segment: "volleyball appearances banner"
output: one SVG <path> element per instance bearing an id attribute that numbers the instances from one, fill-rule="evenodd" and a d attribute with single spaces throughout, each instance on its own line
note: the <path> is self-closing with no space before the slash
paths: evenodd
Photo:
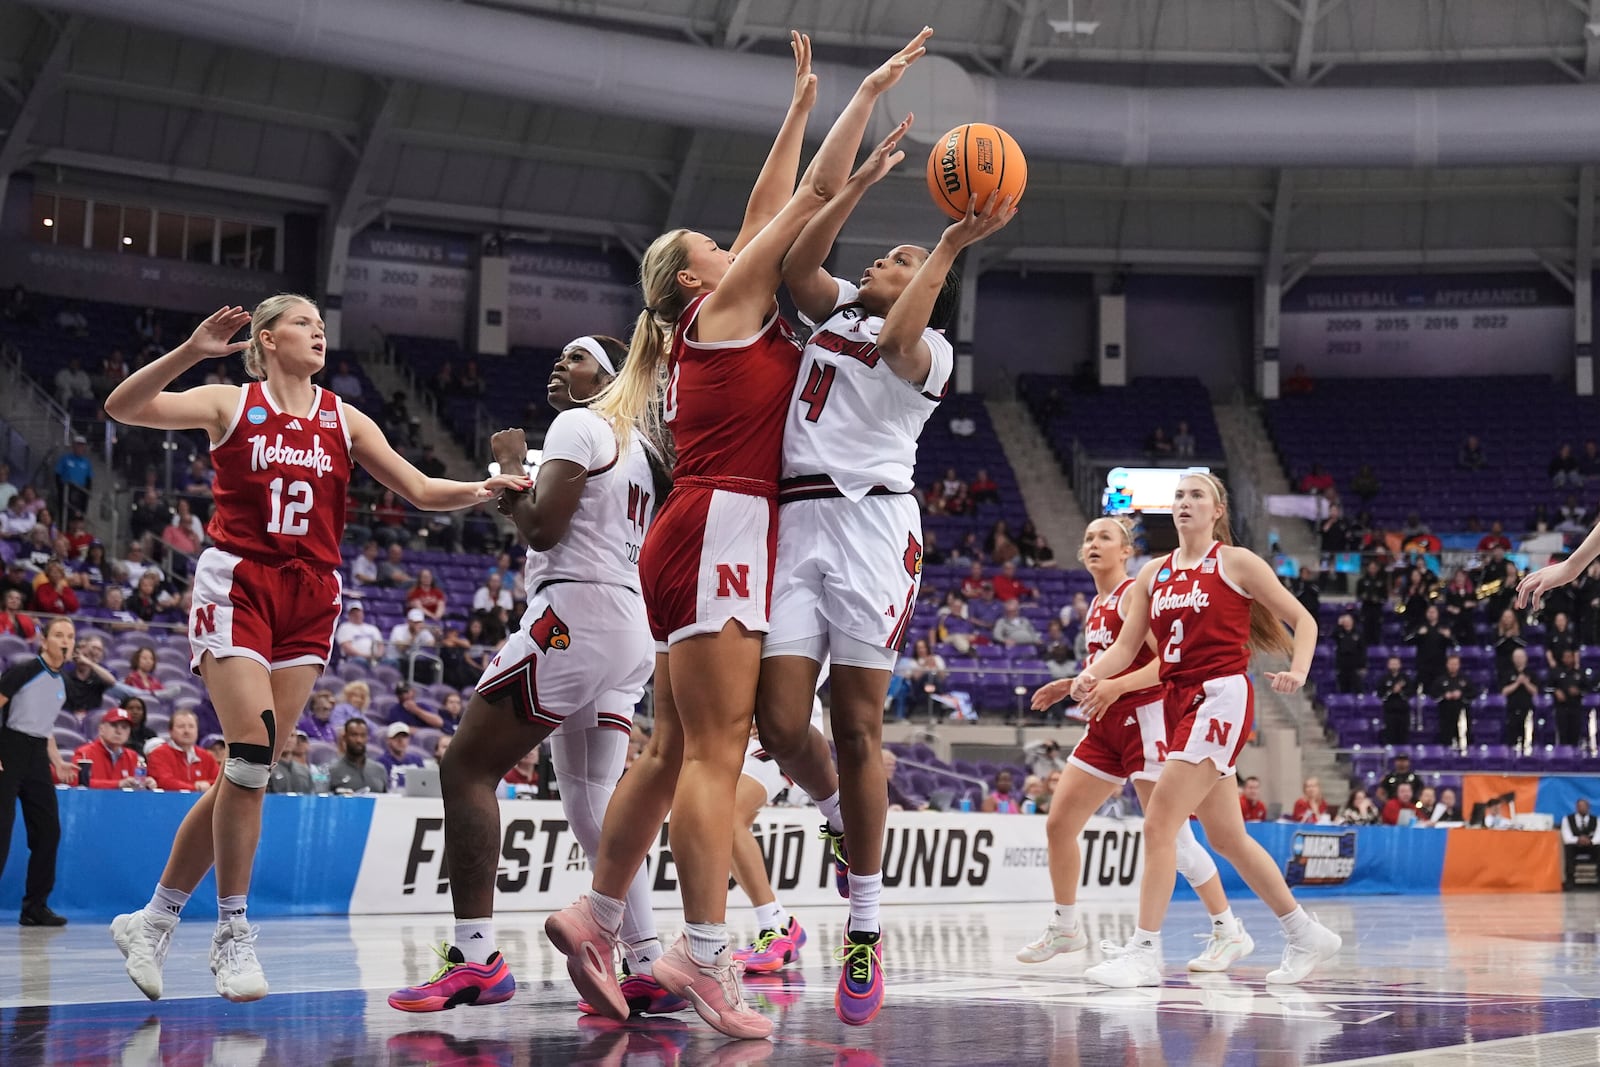
<path id="1" fill-rule="evenodd" d="M 884 903 L 1048 901 L 1052 898 L 1042 816 L 894 812 L 889 817 L 884 858 Z M 449 882 L 444 868 L 442 803 L 435 798 L 375 797 L 374 812 L 349 908 L 350 913 L 441 913 L 450 911 Z M 590 888 L 588 863 L 557 801 L 502 801 L 500 867 L 496 884 L 496 911 L 543 911 L 563 906 Z M 831 858 L 818 833 L 821 818 L 814 809 L 772 808 L 764 810 L 754 827 L 774 888 L 787 906 L 838 904 Z M 1143 867 L 1142 821 L 1094 818 L 1079 838 L 1084 862 L 1079 895 L 1085 899 L 1125 899 L 1135 893 Z M 665 828 L 646 860 L 657 907 L 679 907 L 678 878 Z M 730 884 L 731 900 L 742 906 L 745 898 Z"/>

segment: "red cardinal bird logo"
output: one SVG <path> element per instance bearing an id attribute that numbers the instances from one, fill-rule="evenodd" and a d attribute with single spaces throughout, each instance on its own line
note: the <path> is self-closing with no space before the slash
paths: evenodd
<path id="1" fill-rule="evenodd" d="M 547 652 L 553 650 L 564 650 L 570 647 L 571 641 L 570 631 L 567 626 L 555 613 L 553 608 L 547 607 L 538 619 L 530 625 L 529 634 L 540 650 Z"/>
<path id="2" fill-rule="evenodd" d="M 911 578 L 917 578 L 922 572 L 923 552 L 922 547 L 913 534 L 908 534 L 908 543 L 904 554 L 903 561 L 908 574 Z"/>

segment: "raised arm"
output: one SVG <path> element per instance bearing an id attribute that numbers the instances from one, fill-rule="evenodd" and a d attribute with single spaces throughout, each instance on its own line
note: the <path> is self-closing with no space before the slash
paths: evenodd
<path id="1" fill-rule="evenodd" d="M 868 189 L 904 159 L 904 152 L 898 150 L 898 143 L 913 124 L 914 116 L 909 115 L 874 150 L 837 196 L 820 209 L 805 227 L 783 259 L 783 280 L 799 310 L 814 322 L 820 323 L 837 306 L 839 287 L 833 276 L 823 267 L 843 226 Z"/>
<path id="2" fill-rule="evenodd" d="M 250 314 L 241 307 L 223 307 L 201 323 L 186 342 L 125 378 L 106 399 L 105 410 L 111 418 L 126 425 L 168 430 L 205 429 L 214 443 L 223 436 L 238 404 L 239 386 L 206 385 L 173 394 L 165 391 L 170 384 L 188 370 L 207 359 L 227 357 L 248 347 L 249 341 L 229 341 L 240 329 L 249 327 Z"/>
<path id="3" fill-rule="evenodd" d="M 1531 603 L 1536 610 L 1540 606 L 1544 595 L 1550 591 L 1578 579 L 1600 553 L 1600 525 L 1597 525 L 1579 546 L 1563 561 L 1543 567 L 1524 576 L 1518 584 L 1515 605 L 1520 611 Z"/>
<path id="4" fill-rule="evenodd" d="M 738 253 L 773 219 L 793 195 L 807 120 L 816 100 L 817 80 L 811 69 L 811 43 L 808 35 L 791 31 L 791 46 L 795 59 L 795 81 L 793 97 L 787 113 L 749 197 L 740 233 L 731 247 L 731 252 Z"/>
<path id="5" fill-rule="evenodd" d="M 367 415 L 347 405 L 344 409 L 350 432 L 353 458 L 379 482 L 421 510 L 430 511 L 446 511 L 463 509 L 483 501 L 503 489 L 523 490 L 529 487 L 527 477 L 502 474 L 483 481 L 467 482 L 427 477 L 393 449 L 378 426 Z"/>

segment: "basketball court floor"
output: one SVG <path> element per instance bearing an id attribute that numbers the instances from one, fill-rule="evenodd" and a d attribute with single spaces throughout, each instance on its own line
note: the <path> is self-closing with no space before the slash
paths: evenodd
<path id="1" fill-rule="evenodd" d="M 580 1020 L 562 962 L 541 936 L 542 915 L 522 914 L 500 920 L 501 941 L 520 984 L 510 1004 L 427 1015 L 403 1015 L 384 1002 L 391 987 L 428 976 L 436 964 L 431 949 L 450 929 L 443 917 L 370 917 L 268 920 L 262 924 L 260 951 L 274 992 L 256 1005 L 232 1005 L 215 996 L 206 962 L 211 918 L 202 912 L 181 927 L 166 968 L 167 996 L 159 1003 L 146 1002 L 129 983 L 103 923 L 80 921 L 61 931 L 0 927 L 0 1064 L 143 1067 L 256 1067 L 598 1064 L 1014 1065 L 1411 1064 L 1457 1067 L 1600 1064 L 1600 894 L 1322 899 L 1314 910 L 1347 940 L 1344 955 L 1301 987 L 1271 988 L 1262 981 L 1282 950 L 1275 922 L 1253 900 L 1238 910 L 1259 944 L 1255 955 L 1226 976 L 1187 976 L 1181 962 L 1198 950 L 1204 915 L 1194 902 L 1176 904 L 1166 931 L 1167 983 L 1160 989 L 1111 992 L 1082 980 L 1084 962 L 1016 963 L 1012 953 L 1037 933 L 1046 911 L 1036 904 L 895 907 L 884 913 L 890 998 L 875 1024 L 853 1029 L 838 1022 L 832 1004 L 842 907 L 800 916 L 811 934 L 800 967 L 765 979 L 746 978 L 748 993 L 777 1023 L 773 1042 L 729 1042 L 690 1013 L 625 1024 Z M 1090 937 L 1122 940 L 1133 925 L 1132 904 L 1090 908 Z M 748 926 L 749 911 L 729 915 Z"/>

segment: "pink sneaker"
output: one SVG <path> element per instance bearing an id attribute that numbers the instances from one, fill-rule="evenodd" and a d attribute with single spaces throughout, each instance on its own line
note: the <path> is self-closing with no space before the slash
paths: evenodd
<path id="1" fill-rule="evenodd" d="M 687 1009 L 690 1005 L 681 997 L 667 991 L 650 976 L 625 972 L 620 979 L 620 988 L 632 1015 L 637 1016 L 670 1014 Z M 578 1007 L 580 1013 L 586 1016 L 598 1016 L 602 1014 L 589 1002 L 580 1000 Z"/>
<path id="2" fill-rule="evenodd" d="M 606 931 L 595 918 L 589 898 L 585 895 L 574 903 L 550 916 L 545 923 L 545 932 L 552 944 L 566 957 L 569 974 L 583 1001 L 593 1006 L 597 1014 L 623 1021 L 629 1017 L 629 1008 L 613 969 L 617 942 L 615 933 Z"/>
<path id="3" fill-rule="evenodd" d="M 702 966 L 690 954 L 686 936 L 681 936 L 665 954 L 653 964 L 655 979 L 667 990 L 685 998 L 705 1021 L 720 1032 L 731 1037 L 745 1039 L 770 1037 L 773 1028 L 771 1020 L 747 1007 L 743 1001 L 738 980 L 742 969 L 730 958 L 720 966 Z"/>
<path id="4" fill-rule="evenodd" d="M 743 962 L 749 974 L 770 973 L 798 960 L 798 950 L 805 943 L 806 935 L 797 918 L 791 915 L 789 925 L 784 931 L 764 930 L 751 945 L 733 952 L 735 960 Z"/>
<path id="5" fill-rule="evenodd" d="M 389 1005 L 398 1010 L 413 1012 L 432 1012 L 452 1009 L 459 1005 L 489 1005 L 511 1000 L 517 987 L 508 966 L 499 952 L 493 953 L 486 964 L 467 963 L 459 948 L 452 946 L 443 946 L 435 951 L 445 963 L 428 981 L 417 986 L 397 990 L 388 997 Z"/>
<path id="6" fill-rule="evenodd" d="M 836 993 L 836 1011 L 841 1021 L 854 1026 L 865 1025 L 876 1017 L 884 1001 L 881 933 L 849 933 L 842 948 L 836 951 L 835 956 L 843 965 Z"/>

